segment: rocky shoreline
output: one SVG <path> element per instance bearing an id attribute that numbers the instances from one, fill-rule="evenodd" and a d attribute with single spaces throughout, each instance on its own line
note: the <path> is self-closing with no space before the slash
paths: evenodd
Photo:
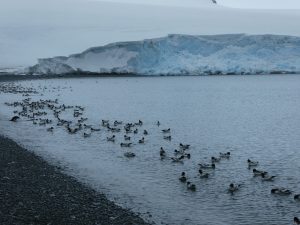
<path id="1" fill-rule="evenodd" d="M 0 136 L 0 224 L 5 225 L 96 225 L 146 225 L 147 223 L 137 215 L 130 211 L 122 208 L 110 201 L 102 194 L 80 183 L 74 178 L 62 173 L 60 168 L 50 165 L 45 161 L 31 152 L 23 148 L 10 139 Z"/>
<path id="2" fill-rule="evenodd" d="M 144 76 L 150 77 L 146 75 L 145 76 L 141 75 L 129 74 L 108 74 L 84 73 L 80 74 L 76 73 L 72 73 L 70 74 L 65 74 L 57 75 L 53 74 L 45 75 L 29 75 L 9 74 L 1 74 L 0 77 L 0 82 L 11 82 L 16 81 L 31 80 L 35 80 L 40 79 L 38 80 L 49 79 L 54 79 L 75 78 L 95 78 L 99 77 L 103 78 L 108 77 L 146 77 Z"/>

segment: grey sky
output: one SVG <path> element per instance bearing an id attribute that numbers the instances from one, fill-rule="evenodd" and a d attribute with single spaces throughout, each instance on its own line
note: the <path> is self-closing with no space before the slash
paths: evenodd
<path id="1" fill-rule="evenodd" d="M 300 10 L 254 10 L 246 9 L 242 10 L 213 5 L 210 0 L 81 0 L 0 0 L 0 67 L 32 65 L 36 62 L 37 58 L 43 58 L 61 55 L 67 55 L 80 52 L 90 47 L 103 45 L 114 42 L 139 40 L 166 36 L 168 34 L 189 34 L 193 35 L 208 34 L 242 33 L 253 34 L 276 34 L 300 36 Z M 258 2 L 261 8 L 266 8 L 267 0 L 216 0 L 221 4 L 226 1 L 226 4 L 240 2 Z M 291 3 L 292 0 L 271 0 L 270 6 L 274 7 L 276 2 Z M 118 2 L 133 2 L 141 4 L 129 4 L 111 3 Z M 162 7 L 157 5 L 175 5 L 181 7 Z M 296 1 L 293 7 L 297 7 Z M 240 6 L 234 3 L 234 7 Z"/>
<path id="2" fill-rule="evenodd" d="M 222 4 L 233 7 L 242 8 L 261 8 L 287 9 L 299 9 L 300 7 L 300 0 L 218 0 L 219 3 Z"/>
<path id="3" fill-rule="evenodd" d="M 237 8 L 246 8 L 267 9 L 300 9 L 300 0 L 217 0 L 218 3 L 225 6 Z M 203 3 L 209 3 L 212 1 L 210 0 L 95 0 L 95 1 L 118 2 L 138 3 L 140 4 L 163 5 L 187 6 L 196 6 L 200 5 L 203 6 Z"/>

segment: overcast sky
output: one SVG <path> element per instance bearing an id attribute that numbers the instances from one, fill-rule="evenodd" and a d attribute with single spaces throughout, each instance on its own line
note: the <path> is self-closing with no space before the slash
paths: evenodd
<path id="1" fill-rule="evenodd" d="M 300 7 L 300 0 L 216 0 L 221 4 L 222 4 L 233 7 L 244 8 L 266 8 L 285 9 L 299 9 Z"/>
<path id="2" fill-rule="evenodd" d="M 132 41 L 165 36 L 169 34 L 192 34 L 190 35 L 241 33 L 252 34 L 276 34 L 300 36 L 300 0 L 217 0 L 219 5 L 214 5 L 211 0 L 88 0 L 0 0 L 0 67 L 15 66 L 28 66 L 36 63 L 37 58 L 44 58 L 61 55 L 66 55 L 81 52 L 88 48 L 120 41 Z M 260 8 L 261 10 L 235 9 L 230 7 Z M 263 10 L 267 8 L 275 8 L 280 9 L 299 9 L 297 10 Z M 111 2 L 132 2 L 140 4 L 120 4 Z M 168 7 L 169 5 L 178 7 Z M 163 7 L 160 5 L 168 5 Z"/>
<path id="3" fill-rule="evenodd" d="M 246 8 L 267 9 L 300 9 L 300 0 L 215 0 L 221 5 L 237 8 Z M 154 5 L 152 4 L 163 5 L 187 6 L 193 6 L 202 5 L 203 7 L 203 2 L 211 2 L 211 0 L 94 0 L 96 1 L 119 2 L 124 2 L 144 4 L 149 4 Z"/>

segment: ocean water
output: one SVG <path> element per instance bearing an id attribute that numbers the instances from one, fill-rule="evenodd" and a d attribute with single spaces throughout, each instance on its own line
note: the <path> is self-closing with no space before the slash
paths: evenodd
<path id="1" fill-rule="evenodd" d="M 292 224 L 294 216 L 300 216 L 300 203 L 293 200 L 293 196 L 275 196 L 270 194 L 270 190 L 275 187 L 285 187 L 292 190 L 295 194 L 300 194 L 300 76 L 295 75 L 273 76 L 216 76 L 194 77 L 132 77 L 57 79 L 14 82 L 25 87 L 33 87 L 41 93 L 27 96 L 34 100 L 43 99 L 58 99 L 60 104 L 85 106 L 83 117 L 89 118 L 85 123 L 101 128 L 101 132 L 93 132 L 90 138 L 83 138 L 83 131 L 73 135 L 68 134 L 65 129 L 54 125 L 38 126 L 23 118 L 16 123 L 8 122 L 17 108 L 6 106 L 4 102 L 19 101 L 27 97 L 17 94 L 0 93 L 0 133 L 9 137 L 43 157 L 51 163 L 62 167 L 66 173 L 75 176 L 81 181 L 102 192 L 117 203 L 138 213 L 143 217 L 158 224 L 225 225 L 259 225 L 272 224 L 281 225 Z M 133 146 L 129 148 L 120 148 L 120 143 L 124 141 L 124 130 L 120 133 L 115 133 L 117 142 L 113 143 L 105 141 L 112 133 L 100 125 L 103 118 L 112 121 L 136 122 L 140 119 L 144 123 L 137 134 L 127 134 L 133 138 Z M 198 163 L 210 163 L 210 158 L 226 151 L 231 151 L 231 158 L 216 164 L 216 169 L 212 171 L 209 179 L 200 179 L 198 172 Z M 263 182 L 259 177 L 254 177 L 246 162 L 248 158 L 259 161 L 258 169 L 268 171 L 270 175 L 277 176 L 274 182 Z M 174 149 L 178 149 L 179 143 L 190 144 L 191 159 L 185 159 L 183 163 L 173 163 L 168 157 L 173 157 Z M 178 179 L 182 171 L 186 172 L 188 179 L 197 186 L 196 192 L 191 192 Z M 242 184 L 241 189 L 232 196 L 226 189 L 231 182 Z M 164 140 L 161 129 L 171 128 L 172 141 Z M 160 147 L 165 148 L 168 158 L 161 160 L 159 154 Z M 137 143 L 143 135 L 144 128 L 148 131 L 144 144 Z M 129 159 L 123 156 L 126 151 L 134 152 L 137 156 Z M 69 119 L 73 118 L 72 111 L 63 113 L 62 118 Z M 54 133 L 45 131 L 49 126 L 54 126 Z M 162 123 L 159 127 L 155 124 L 158 119 Z"/>

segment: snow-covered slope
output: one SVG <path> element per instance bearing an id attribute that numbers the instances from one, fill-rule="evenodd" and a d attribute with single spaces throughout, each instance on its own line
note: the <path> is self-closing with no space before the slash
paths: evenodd
<path id="1" fill-rule="evenodd" d="M 259 35 L 229 34 L 227 35 L 211 35 L 203 36 L 181 35 L 169 35 L 163 38 L 151 39 L 142 41 L 113 43 L 102 47 L 97 47 L 91 48 L 79 54 L 70 55 L 69 57 L 57 57 L 44 59 L 40 59 L 37 65 L 29 68 L 28 72 L 32 74 L 61 74 L 79 72 L 108 73 L 129 73 L 143 75 L 191 75 L 214 74 L 234 74 L 289 73 L 300 73 L 300 37 L 273 35 Z"/>

